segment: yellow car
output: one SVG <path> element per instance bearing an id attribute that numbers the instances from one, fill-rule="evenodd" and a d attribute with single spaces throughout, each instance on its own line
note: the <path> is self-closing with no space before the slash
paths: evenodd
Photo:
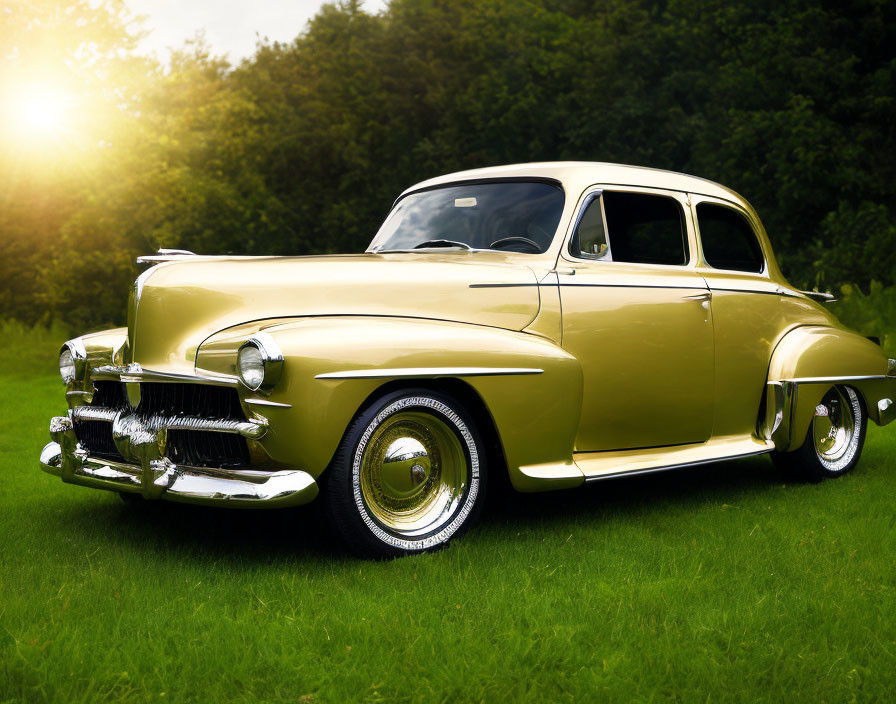
<path id="1" fill-rule="evenodd" d="M 482 509 L 487 479 L 506 471 L 515 489 L 528 492 L 574 487 L 592 481 L 764 454 L 811 480 L 842 475 L 857 464 L 869 420 L 882 426 L 896 418 L 896 365 L 875 342 L 845 328 L 817 301 L 826 295 L 796 290 L 781 275 L 758 215 L 740 195 L 711 181 L 666 171 L 598 163 L 551 163 L 508 166 L 456 173 L 418 184 L 402 193 L 364 255 L 289 257 L 217 257 L 163 249 L 134 284 L 126 327 L 71 339 L 59 355 L 69 413 L 53 419 L 40 465 L 66 482 L 119 492 L 122 497 L 263 508 L 305 504 L 321 494 L 334 527 L 352 549 L 365 555 L 392 556 L 438 548 L 464 532 Z"/>

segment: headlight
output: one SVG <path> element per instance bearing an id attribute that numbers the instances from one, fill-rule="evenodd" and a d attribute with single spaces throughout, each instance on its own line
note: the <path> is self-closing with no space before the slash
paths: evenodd
<path id="1" fill-rule="evenodd" d="M 268 333 L 260 332 L 249 338 L 247 342 L 243 344 L 238 353 L 237 365 L 239 377 L 242 383 L 251 390 L 269 393 L 278 382 L 282 371 L 283 357 L 279 347 L 274 339 Z"/>
<path id="2" fill-rule="evenodd" d="M 75 379 L 76 375 L 76 370 L 74 358 L 71 352 L 67 347 L 63 347 L 59 357 L 59 366 L 60 374 L 64 382 L 69 382 Z"/>
<path id="3" fill-rule="evenodd" d="M 239 375 L 242 382 L 252 390 L 256 390 L 261 387 L 265 377 L 264 359 L 260 349 L 254 345 L 248 343 L 240 349 L 238 360 L 239 366 Z"/>
<path id="4" fill-rule="evenodd" d="M 86 361 L 87 354 L 83 342 L 79 339 L 75 339 L 66 342 L 61 349 L 59 359 L 59 364 L 60 374 L 64 382 L 68 383 L 83 377 Z"/>

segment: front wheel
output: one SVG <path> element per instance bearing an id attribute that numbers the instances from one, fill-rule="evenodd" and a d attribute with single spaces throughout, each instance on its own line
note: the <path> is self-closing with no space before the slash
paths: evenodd
<path id="1" fill-rule="evenodd" d="M 438 549 L 467 530 L 475 520 L 483 504 L 486 469 L 483 445 L 471 418 L 461 404 L 449 396 L 422 389 L 408 389 L 387 394 L 365 409 L 348 428 L 332 462 L 325 485 L 325 499 L 331 522 L 351 550 L 364 556 L 393 557 Z"/>
<path id="2" fill-rule="evenodd" d="M 857 464 L 863 447 L 867 428 L 867 415 L 862 400 L 854 389 L 844 386 L 834 386 L 825 395 L 815 410 L 815 414 L 802 446 L 793 452 L 784 453 L 774 452 L 772 457 L 775 464 L 790 473 L 814 482 L 848 473 Z"/>

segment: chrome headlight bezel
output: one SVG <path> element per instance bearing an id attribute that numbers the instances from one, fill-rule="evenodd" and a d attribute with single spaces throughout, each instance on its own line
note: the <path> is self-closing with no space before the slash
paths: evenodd
<path id="1" fill-rule="evenodd" d="M 77 339 L 66 341 L 60 349 L 59 358 L 59 367 L 60 375 L 64 383 L 69 384 L 78 380 L 83 380 L 85 372 L 87 356 L 86 349 L 82 341 Z"/>
<path id="2" fill-rule="evenodd" d="M 281 378 L 284 360 L 283 355 L 278 344 L 270 334 L 263 332 L 258 332 L 251 336 L 238 350 L 236 364 L 237 375 L 241 384 L 250 390 L 269 395 Z M 250 347 L 260 355 L 261 369 L 261 376 L 258 380 L 245 378 L 242 364 L 243 356 Z"/>

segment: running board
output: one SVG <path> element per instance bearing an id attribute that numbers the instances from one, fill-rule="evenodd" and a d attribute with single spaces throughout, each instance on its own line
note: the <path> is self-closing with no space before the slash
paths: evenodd
<path id="1" fill-rule="evenodd" d="M 750 436 L 713 439 L 704 443 L 658 448 L 580 453 L 574 453 L 574 462 L 581 470 L 587 482 L 646 474 L 768 454 L 775 449 L 773 443 Z"/>

